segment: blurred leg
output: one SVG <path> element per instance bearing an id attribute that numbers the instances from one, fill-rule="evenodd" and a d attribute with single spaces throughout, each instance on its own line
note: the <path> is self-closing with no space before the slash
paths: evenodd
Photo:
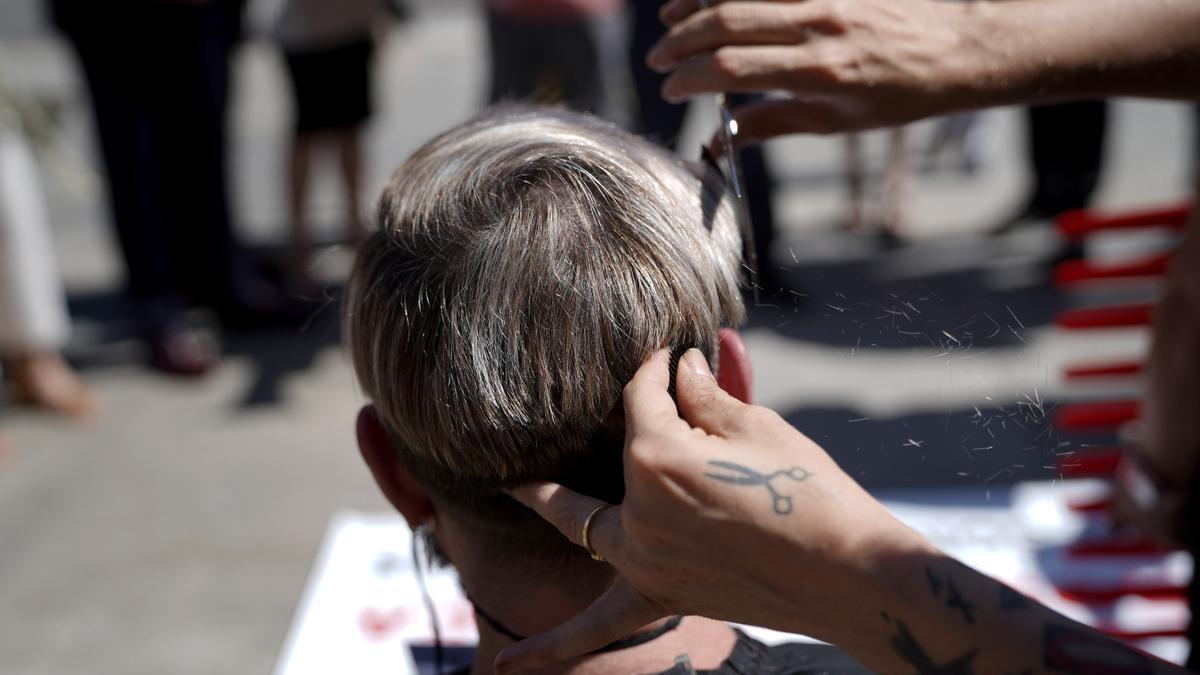
<path id="1" fill-rule="evenodd" d="M 1107 113 L 1107 104 L 1103 100 L 1078 102 L 1031 107 L 1028 112 L 1029 126 L 1029 150 L 1036 183 L 1029 207 L 1039 216 L 1052 216 L 1065 210 L 1087 207 L 1098 182 L 1102 165 Z"/>
<path id="2" fill-rule="evenodd" d="M 852 231 L 861 231 L 865 226 L 865 202 L 861 142 L 860 135 L 856 133 L 850 133 L 845 136 L 845 163 L 844 170 L 847 201 L 846 227 Z"/>
<path id="3" fill-rule="evenodd" d="M 163 179 L 166 211 L 163 221 L 171 236 L 173 260 L 181 271 L 181 284 L 191 300 L 216 309 L 236 296 L 242 253 L 233 236 L 229 207 L 226 165 L 229 27 L 220 2 L 197 6 L 175 3 L 159 8 L 146 32 L 154 33 L 158 58 L 165 69 L 157 101 L 164 131 Z"/>
<path id="4" fill-rule="evenodd" d="M 361 168 L 362 164 L 360 134 L 360 130 L 356 127 L 338 132 L 337 139 L 341 172 L 343 181 L 347 212 L 346 216 L 347 238 L 352 245 L 356 246 L 362 243 L 369 233 L 364 224 L 359 206 L 359 197 L 361 193 Z"/>
<path id="5" fill-rule="evenodd" d="M 288 243 L 288 259 L 289 273 L 296 282 L 307 278 L 311 244 L 306 210 L 311 162 L 314 140 L 311 134 L 297 133 L 293 138 L 290 155 L 289 168 L 290 239 Z"/>
<path id="6" fill-rule="evenodd" d="M 602 64 L 605 60 L 601 52 L 608 46 L 602 43 L 602 23 L 607 17 L 564 22 L 555 26 L 550 32 L 554 66 L 562 73 L 566 102 L 571 109 L 601 115 L 609 112 L 608 88 Z"/>
<path id="7" fill-rule="evenodd" d="M 69 327 L 62 285 L 59 278 L 36 165 L 22 137 L 0 126 L 0 351 L 17 400 L 64 414 L 79 416 L 92 411 L 93 401 L 86 387 L 58 354 L 68 339 Z"/>
<path id="8" fill-rule="evenodd" d="M 106 45 L 97 35 L 80 35 L 75 41 L 81 65 L 91 94 L 95 128 L 105 166 L 111 218 L 125 265 L 127 290 L 134 303 L 144 330 L 168 321 L 182 310 L 184 304 L 178 289 L 179 285 L 170 257 L 169 239 L 162 221 L 161 129 L 144 96 L 131 80 L 128 68 L 131 60 L 119 46 Z"/>
<path id="9" fill-rule="evenodd" d="M 491 74 L 489 102 L 494 103 L 509 101 L 529 101 L 536 95 L 538 77 L 544 66 L 540 61 L 542 36 L 521 22 L 490 9 L 487 13 Z"/>
<path id="10" fill-rule="evenodd" d="M 113 218 L 128 272 L 129 290 L 136 303 L 154 367 L 173 373 L 198 376 L 217 363 L 216 351 L 197 337 L 183 319 L 187 293 L 219 295 L 236 256 L 229 241 L 223 178 L 223 119 L 210 114 L 214 108 L 224 109 L 223 81 L 195 76 L 204 65 L 213 65 L 213 44 L 196 43 L 197 16 L 216 26 L 221 5 L 126 4 L 121 21 L 78 25 L 72 33 L 93 99 L 93 109 L 108 180 Z"/>
<path id="11" fill-rule="evenodd" d="M 629 58 L 637 100 L 637 111 L 635 116 L 634 131 L 647 136 L 668 147 L 674 148 L 687 110 L 687 104 L 675 104 L 665 101 L 659 93 L 665 76 L 645 66 L 645 55 L 654 43 L 664 35 L 666 29 L 658 19 L 657 13 L 662 4 L 656 0 L 634 0 L 633 5 L 633 27 Z M 682 153 L 688 156 L 699 149 L 681 148 Z"/>
<path id="12" fill-rule="evenodd" d="M 883 190 L 883 227 L 886 232 L 894 236 L 899 235 L 903 227 L 905 190 L 908 177 L 908 166 L 906 150 L 906 136 L 904 127 L 898 127 L 888 131 L 888 148 L 887 163 L 885 167 Z"/>

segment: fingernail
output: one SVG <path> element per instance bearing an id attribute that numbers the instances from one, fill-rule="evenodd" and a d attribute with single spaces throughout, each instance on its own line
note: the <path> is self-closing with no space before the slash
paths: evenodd
<path id="1" fill-rule="evenodd" d="M 673 0 L 667 3 L 660 8 L 659 17 L 660 21 L 667 25 L 671 25 L 677 21 L 678 7 L 679 3 L 677 0 Z"/>
<path id="2" fill-rule="evenodd" d="M 683 355 L 683 360 L 694 374 L 701 377 L 712 379 L 712 374 L 706 359 L 701 351 L 695 348 L 691 348 Z"/>
<path id="3" fill-rule="evenodd" d="M 664 72 L 668 63 L 664 51 L 657 44 L 647 52 L 645 61 L 646 65 L 657 72 Z"/>
<path id="4" fill-rule="evenodd" d="M 661 87 L 660 93 L 663 99 L 671 103 L 680 103 L 683 99 L 675 94 L 673 85 L 670 79 Z"/>
<path id="5" fill-rule="evenodd" d="M 522 672 L 525 668 L 518 662 L 509 660 L 503 655 L 499 655 L 493 664 L 493 670 L 495 675 L 510 675 L 514 673 Z"/>

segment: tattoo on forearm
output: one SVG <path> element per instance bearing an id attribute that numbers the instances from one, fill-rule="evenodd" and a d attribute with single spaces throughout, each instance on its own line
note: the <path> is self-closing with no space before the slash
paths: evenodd
<path id="1" fill-rule="evenodd" d="M 733 474 L 704 473 L 707 477 L 733 485 L 746 486 L 764 486 L 772 497 L 774 512 L 778 515 L 787 515 L 792 513 L 794 506 L 792 496 L 782 494 L 773 483 L 776 479 L 785 478 L 798 482 L 805 480 L 813 474 L 800 466 L 763 473 L 733 462 L 714 460 L 708 462 L 709 466 L 728 471 Z"/>
<path id="2" fill-rule="evenodd" d="M 1106 675 L 1151 675 L 1153 671 L 1153 662 L 1148 656 L 1133 648 L 1094 631 L 1074 626 L 1067 626 L 1048 623 L 1044 632 L 1044 665 L 1053 670 L 1074 673 L 1102 673 Z"/>
<path id="3" fill-rule="evenodd" d="M 975 605 L 966 600 L 955 585 L 948 573 L 944 579 L 940 576 L 929 566 L 925 566 L 925 573 L 930 585 L 931 591 L 934 597 L 944 601 L 947 607 L 958 610 L 968 624 L 974 624 L 974 611 Z M 943 599 L 942 588 L 946 588 L 946 593 Z"/>
<path id="4" fill-rule="evenodd" d="M 916 669 L 915 675 L 975 675 L 974 662 L 978 654 L 978 648 L 974 648 L 951 661 L 941 664 L 937 663 L 915 638 L 904 621 L 897 619 L 894 623 L 898 633 L 891 638 L 891 647 L 899 658 Z M 885 611 L 880 615 L 891 624 L 891 619 Z"/>

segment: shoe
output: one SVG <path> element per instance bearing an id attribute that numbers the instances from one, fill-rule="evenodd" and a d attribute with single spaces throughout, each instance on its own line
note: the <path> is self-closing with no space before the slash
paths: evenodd
<path id="1" fill-rule="evenodd" d="M 169 374 L 187 377 L 200 377 L 214 369 L 220 362 L 219 354 L 214 344 L 189 325 L 181 321 L 175 321 L 151 331 L 146 340 L 150 350 L 150 365 L 156 369 Z"/>
<path id="2" fill-rule="evenodd" d="M 1051 213 L 1030 204 L 1003 221 L 988 232 L 992 236 L 1001 236 L 1010 234 L 1015 231 L 1048 227 L 1052 226 L 1056 213 Z"/>

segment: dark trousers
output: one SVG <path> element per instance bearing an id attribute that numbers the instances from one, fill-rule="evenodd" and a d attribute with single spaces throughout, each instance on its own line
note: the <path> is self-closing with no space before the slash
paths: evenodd
<path id="1" fill-rule="evenodd" d="M 594 21 L 586 19 L 547 22 L 525 21 L 490 9 L 487 14 L 491 60 L 491 81 L 490 102 L 515 101 L 550 103 L 561 101 L 574 110 L 599 114 L 605 112 L 608 96 L 602 51 L 604 47 Z M 561 89 L 548 91 L 547 86 Z"/>
<path id="2" fill-rule="evenodd" d="M 686 111 L 685 105 L 669 103 L 660 96 L 660 89 L 665 77 L 645 66 L 645 56 L 649 49 L 665 32 L 665 28 L 658 18 L 657 13 L 662 4 L 659 0 L 635 0 L 630 58 L 638 104 L 638 113 L 635 118 L 635 131 L 669 147 L 674 147 L 681 129 Z M 761 274 L 769 279 L 772 275 L 770 248 L 775 235 L 773 208 L 771 202 L 773 182 L 768 171 L 761 145 L 742 150 L 742 165 L 746 187 L 747 208 L 753 224 L 756 254 Z M 698 157 L 700 148 L 678 148 L 685 157 Z M 735 107 L 750 100 L 744 96 L 734 96 L 729 99 Z"/>
<path id="3" fill-rule="evenodd" d="M 1051 216 L 1066 210 L 1084 208 L 1089 204 L 1098 182 L 1102 166 L 1107 113 L 1107 103 L 1103 100 L 1076 102 L 1032 107 L 1028 110 L 1029 132 L 1029 153 L 1035 176 L 1034 192 L 1030 204 L 1030 210 L 1041 216 Z"/>
<path id="4" fill-rule="evenodd" d="M 128 290 L 150 327 L 169 320 L 189 302 L 216 306 L 231 295 L 235 267 L 240 255 L 232 234 L 228 209 L 225 144 L 230 22 L 220 1 L 200 5 L 135 1 L 118 3 L 109 12 L 88 8 L 91 18 L 61 23 L 77 51 L 92 99 L 95 125 L 106 171 L 112 219 L 126 266 Z M 59 0 L 60 18 L 89 0 Z"/>

